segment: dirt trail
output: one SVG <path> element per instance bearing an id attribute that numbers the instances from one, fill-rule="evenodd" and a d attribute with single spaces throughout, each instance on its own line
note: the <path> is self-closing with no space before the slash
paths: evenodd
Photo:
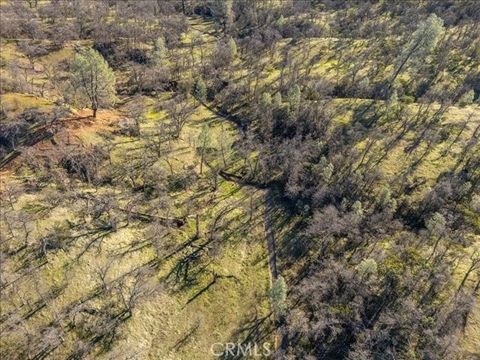
<path id="1" fill-rule="evenodd" d="M 264 219 L 265 234 L 267 243 L 268 257 L 268 261 L 272 285 L 278 278 L 277 259 L 276 246 L 276 242 L 272 217 L 274 209 L 272 189 L 267 189 L 264 194 L 265 198 L 264 202 L 265 206 Z M 275 341 L 275 347 L 278 351 L 275 355 L 275 359 L 284 359 L 285 351 L 288 345 L 288 338 L 280 329 L 276 328 Z"/>
<path id="2" fill-rule="evenodd" d="M 272 190 L 267 187 L 258 187 L 245 181 L 241 178 L 233 174 L 229 174 L 225 172 L 221 172 L 219 175 L 225 180 L 237 183 L 243 187 L 253 187 L 264 192 L 264 204 L 265 208 L 264 213 L 264 229 L 267 248 L 268 263 L 271 286 L 277 280 L 279 275 L 277 267 L 277 261 L 276 242 L 272 216 L 274 211 L 274 204 Z M 275 330 L 275 348 L 277 351 L 273 358 L 277 359 L 283 359 L 285 351 L 288 345 L 288 338 L 277 327 Z M 204 104 L 209 110 L 214 112 L 218 116 L 235 125 L 240 132 L 244 132 L 244 128 L 236 117 L 234 120 L 232 117 L 208 107 Z"/>
<path id="3" fill-rule="evenodd" d="M 276 244 L 275 237 L 273 229 L 272 217 L 273 207 L 273 200 L 271 190 L 267 189 L 264 196 L 265 197 L 264 204 L 265 202 L 264 222 L 265 232 L 267 244 L 268 254 L 268 261 L 271 278 L 272 283 L 278 279 L 278 273 L 276 259 Z"/>

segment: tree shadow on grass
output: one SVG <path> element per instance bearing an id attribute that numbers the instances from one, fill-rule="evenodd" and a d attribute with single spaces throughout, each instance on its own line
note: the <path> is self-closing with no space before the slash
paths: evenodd
<path id="1" fill-rule="evenodd" d="M 273 344 L 274 328 L 271 319 L 271 313 L 261 316 L 257 313 L 256 313 L 242 323 L 238 329 L 234 333 L 232 338 L 227 342 L 235 344 L 235 349 L 225 348 L 223 354 L 219 355 L 217 359 L 224 360 L 231 360 L 250 359 L 254 354 L 257 359 L 269 359 L 270 355 L 265 350 L 263 346 L 266 345 L 273 351 Z"/>
<path id="2" fill-rule="evenodd" d="M 200 327 L 201 322 L 197 320 L 195 322 L 183 336 L 177 341 L 173 347 L 171 347 L 171 350 L 175 350 L 178 351 L 183 347 L 189 343 L 198 331 Z"/>

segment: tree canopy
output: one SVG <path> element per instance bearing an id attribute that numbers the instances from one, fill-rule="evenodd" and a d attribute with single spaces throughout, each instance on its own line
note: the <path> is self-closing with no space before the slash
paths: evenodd
<path id="1" fill-rule="evenodd" d="M 105 60 L 98 51 L 90 48 L 82 48 L 78 49 L 70 68 L 70 79 L 75 92 L 75 102 L 82 106 L 90 106 L 93 111 L 93 117 L 96 117 L 97 109 L 111 105 L 115 100 L 115 76 L 113 71 Z"/>

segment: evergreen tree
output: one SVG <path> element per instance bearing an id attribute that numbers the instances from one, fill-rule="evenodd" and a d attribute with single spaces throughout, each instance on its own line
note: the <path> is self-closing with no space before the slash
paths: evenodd
<path id="1" fill-rule="evenodd" d="M 287 305 L 286 301 L 287 295 L 287 286 L 285 281 L 283 277 L 279 276 L 274 282 L 270 290 L 269 295 L 272 307 L 277 316 L 283 316 L 287 309 Z"/>
<path id="2" fill-rule="evenodd" d="M 428 56 L 435 47 L 439 40 L 444 30 L 443 24 L 443 20 L 434 14 L 431 14 L 425 21 L 421 22 L 417 29 L 413 34 L 410 40 L 401 53 L 397 60 L 397 65 L 390 84 L 393 84 L 393 82 L 401 72 L 406 65 L 410 63 L 416 63 L 420 61 L 424 62 L 426 57 Z"/>
<path id="3" fill-rule="evenodd" d="M 195 83 L 193 89 L 193 94 L 196 99 L 197 99 L 201 102 L 205 102 L 206 100 L 207 90 L 206 85 L 202 78 L 198 78 Z"/>
<path id="4" fill-rule="evenodd" d="M 300 88 L 297 84 L 289 91 L 288 96 L 288 100 L 290 107 L 291 111 L 297 111 L 299 107 L 301 98 L 301 93 Z"/>
<path id="5" fill-rule="evenodd" d="M 275 108 L 279 108 L 281 106 L 282 102 L 282 97 L 280 92 L 276 92 L 272 99 L 273 105 Z"/>
<path id="6" fill-rule="evenodd" d="M 152 54 L 152 63 L 155 65 L 161 65 L 164 61 L 166 57 L 166 54 L 167 50 L 165 46 L 165 41 L 163 37 L 159 37 L 155 42 Z"/>
<path id="7" fill-rule="evenodd" d="M 235 58 L 237 54 L 237 46 L 235 40 L 232 38 L 230 38 L 227 43 L 227 48 L 228 46 L 230 56 L 232 60 L 235 59 Z"/>
<path id="8" fill-rule="evenodd" d="M 113 71 L 103 57 L 94 49 L 89 48 L 87 49 L 80 49 L 76 54 L 70 70 L 70 79 L 76 94 L 76 102 L 81 106 L 86 106 L 90 105 L 93 111 L 93 117 L 96 117 L 98 108 L 110 105 L 115 99 L 115 76 Z"/>

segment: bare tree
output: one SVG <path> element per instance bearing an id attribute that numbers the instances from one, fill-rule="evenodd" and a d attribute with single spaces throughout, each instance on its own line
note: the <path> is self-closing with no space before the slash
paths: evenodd
<path id="1" fill-rule="evenodd" d="M 178 139 L 181 133 L 183 128 L 186 124 L 193 113 L 194 107 L 189 103 L 188 99 L 177 97 L 168 102 L 165 106 L 168 116 L 169 114 L 170 123 L 172 127 L 172 135 L 174 139 Z"/>

